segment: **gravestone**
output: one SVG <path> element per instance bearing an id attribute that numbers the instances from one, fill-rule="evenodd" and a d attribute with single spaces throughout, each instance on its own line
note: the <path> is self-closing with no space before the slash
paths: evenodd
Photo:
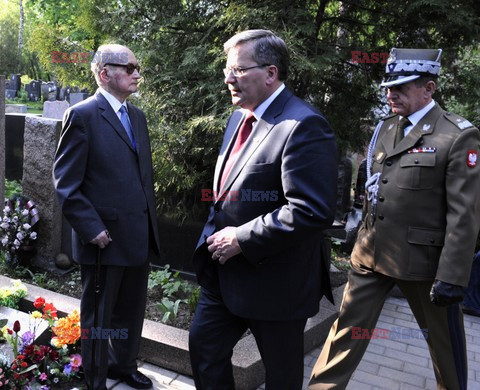
<path id="1" fill-rule="evenodd" d="M 68 109 L 69 105 L 68 102 L 64 101 L 46 101 L 44 102 L 43 111 L 43 117 L 46 118 L 58 119 L 62 119 L 63 117 L 64 112 Z"/>
<path id="2" fill-rule="evenodd" d="M 5 117 L 5 177 L 9 180 L 15 180 L 22 181 L 23 161 L 23 153 L 24 131 L 25 120 L 26 114 L 14 113 L 7 113 Z"/>
<path id="3" fill-rule="evenodd" d="M 35 202 L 40 214 L 40 220 L 38 224 L 38 238 L 36 244 L 37 253 L 32 260 L 33 265 L 46 269 L 55 270 L 55 256 L 60 252 L 62 231 L 62 216 L 60 207 L 58 203 L 52 180 L 52 169 L 56 147 L 60 136 L 61 126 L 60 120 L 31 116 L 27 116 L 25 120 L 23 176 L 22 184 L 24 195 Z"/>
<path id="4" fill-rule="evenodd" d="M 0 75 L 0 207 L 0 215 L 3 214 L 3 200 L 5 196 L 5 77 Z"/>
<path id="5" fill-rule="evenodd" d="M 26 114 L 27 112 L 27 105 L 25 104 L 6 104 L 5 107 L 5 112 L 8 113 L 21 113 Z"/>
<path id="6" fill-rule="evenodd" d="M 20 91 L 21 87 L 21 74 L 11 74 L 10 79 L 10 84 L 9 82 L 10 88 L 8 88 L 16 91 Z"/>
<path id="7" fill-rule="evenodd" d="M 11 99 L 11 100 L 15 98 L 17 94 L 17 91 L 15 90 L 10 89 L 6 89 L 4 95 L 7 99 Z"/>
<path id="8" fill-rule="evenodd" d="M 42 84 L 41 80 L 37 81 L 38 80 L 32 80 L 26 87 L 27 94 L 30 101 L 39 101 L 41 97 L 41 86 Z"/>
<path id="9" fill-rule="evenodd" d="M 56 99 L 57 88 L 54 82 L 50 81 L 49 82 L 41 84 L 41 95 L 44 101 L 48 100 L 49 101 L 55 101 Z"/>
<path id="10" fill-rule="evenodd" d="M 82 101 L 88 98 L 88 93 L 81 93 L 83 92 L 73 93 L 71 91 L 70 96 L 70 106 L 74 106 L 73 105 Z"/>

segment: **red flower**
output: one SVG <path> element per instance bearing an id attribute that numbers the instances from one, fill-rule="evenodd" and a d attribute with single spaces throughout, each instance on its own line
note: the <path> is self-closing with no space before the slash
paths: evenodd
<path id="1" fill-rule="evenodd" d="M 33 304 L 35 308 L 40 309 L 44 306 L 45 302 L 45 299 L 42 297 L 38 297 Z"/>
<path id="2" fill-rule="evenodd" d="M 52 361 L 57 361 L 59 359 L 59 355 L 58 351 L 52 349 L 51 351 L 50 349 L 49 356 Z"/>
<path id="3" fill-rule="evenodd" d="M 25 368 L 29 365 L 25 362 L 22 362 L 21 365 L 22 368 Z"/>
<path id="4" fill-rule="evenodd" d="M 19 332 L 21 328 L 20 323 L 17 319 L 14 323 L 13 330 L 13 331 L 17 333 Z"/>
<path id="5" fill-rule="evenodd" d="M 53 303 L 48 303 L 44 305 L 43 310 L 44 315 L 49 315 L 53 320 L 53 318 L 57 318 L 57 310 L 54 306 Z"/>
<path id="6" fill-rule="evenodd" d="M 18 359 L 22 360 L 23 359 L 26 357 L 23 355 L 18 355 L 17 358 Z"/>

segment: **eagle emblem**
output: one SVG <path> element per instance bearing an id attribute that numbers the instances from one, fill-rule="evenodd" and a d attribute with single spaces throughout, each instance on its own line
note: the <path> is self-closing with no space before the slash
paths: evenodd
<path id="1" fill-rule="evenodd" d="M 467 166 L 470 167 L 475 167 L 477 163 L 477 151 L 475 150 L 468 150 L 467 159 Z"/>

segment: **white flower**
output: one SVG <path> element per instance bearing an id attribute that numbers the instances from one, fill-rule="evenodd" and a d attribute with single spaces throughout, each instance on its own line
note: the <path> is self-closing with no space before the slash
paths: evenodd
<path id="1" fill-rule="evenodd" d="M 3 222 L 10 222 L 10 219 L 8 217 L 4 216 L 3 218 Z"/>
<path id="2" fill-rule="evenodd" d="M 18 222 L 18 216 L 14 216 L 12 219 L 13 222 Z"/>
<path id="3" fill-rule="evenodd" d="M 3 209 L 4 213 L 9 213 L 11 209 L 10 208 L 9 206 L 5 206 L 4 211 Z"/>
<path id="4" fill-rule="evenodd" d="M 31 225 L 27 223 L 25 223 L 24 222 L 23 227 L 25 230 L 29 230 L 31 227 Z"/>
<path id="5" fill-rule="evenodd" d="M 17 239 L 21 241 L 24 239 L 24 234 L 22 232 L 18 232 L 16 235 Z"/>
<path id="6" fill-rule="evenodd" d="M 31 232 L 30 234 L 30 238 L 33 240 L 35 240 L 37 237 L 37 233 L 35 232 Z"/>
<path id="7" fill-rule="evenodd" d="M 8 223 L 4 222 L 0 224 L 0 227 L 3 229 L 8 229 L 9 226 Z"/>
<path id="8" fill-rule="evenodd" d="M 17 239 L 15 239 L 13 244 L 18 248 L 20 244 L 20 241 Z"/>
<path id="9" fill-rule="evenodd" d="M 1 241 L 2 245 L 4 245 L 4 246 L 8 244 L 8 238 L 4 237 Z"/>
<path id="10" fill-rule="evenodd" d="M 27 216 L 29 213 L 30 212 L 26 209 L 25 208 L 22 212 L 23 217 L 24 216 Z"/>

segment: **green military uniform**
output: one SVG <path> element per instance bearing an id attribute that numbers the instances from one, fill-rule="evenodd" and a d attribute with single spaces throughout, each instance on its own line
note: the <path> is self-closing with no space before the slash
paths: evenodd
<path id="1" fill-rule="evenodd" d="M 480 151 L 480 132 L 468 120 L 442 110 L 437 103 L 410 131 L 400 142 L 394 143 L 400 116 L 394 115 L 385 119 L 379 130 L 371 158 L 371 174 L 376 178 L 365 204 L 364 220 L 351 256 L 351 270 L 337 321 L 333 325 L 320 356 L 313 370 L 309 389 L 344 389 L 367 348 L 369 339 L 353 338 L 352 328 L 374 329 L 388 293 L 396 283 L 405 295 L 429 346 L 439 389 L 466 389 L 467 373 L 465 338 L 462 313 L 458 304 L 445 307 L 434 305 L 428 297 L 434 279 L 460 286 L 467 286 L 480 219 L 480 166 L 476 159 Z"/>

